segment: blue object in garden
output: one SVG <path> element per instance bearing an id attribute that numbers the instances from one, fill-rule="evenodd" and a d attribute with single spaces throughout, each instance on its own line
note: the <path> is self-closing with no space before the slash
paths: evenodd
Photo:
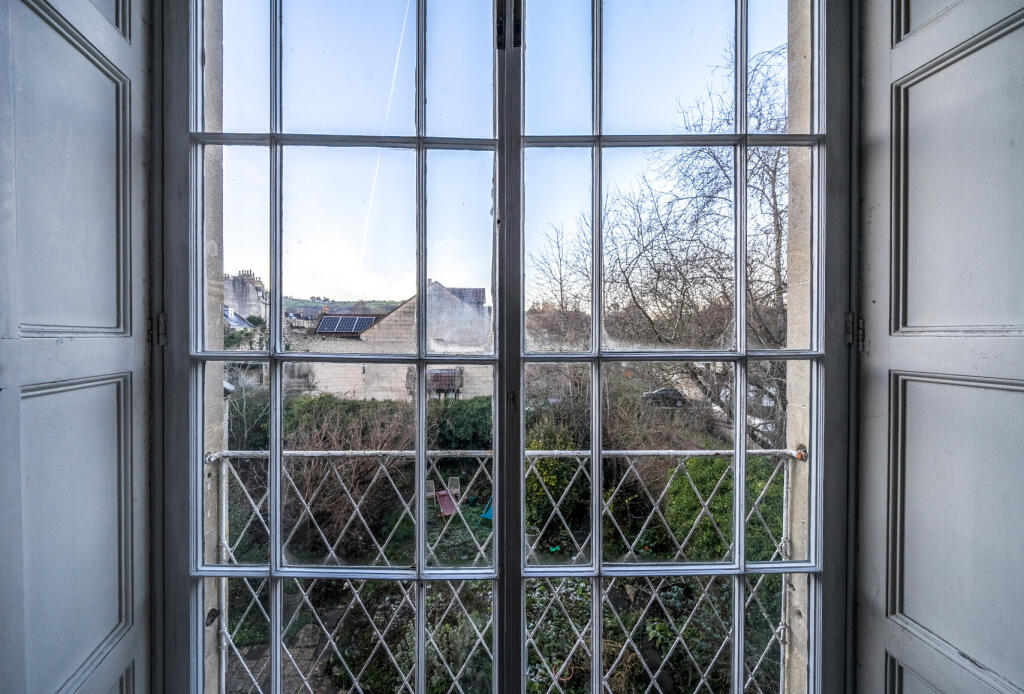
<path id="1" fill-rule="evenodd" d="M 487 502 L 481 515 L 478 519 L 477 526 L 485 519 L 493 523 L 493 514 L 492 497 L 489 497 Z"/>

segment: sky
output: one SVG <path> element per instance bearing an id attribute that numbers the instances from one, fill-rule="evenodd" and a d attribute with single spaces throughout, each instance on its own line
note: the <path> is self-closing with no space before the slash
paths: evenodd
<path id="1" fill-rule="evenodd" d="M 283 293 L 295 297 L 325 296 L 335 300 L 380 299 L 403 300 L 415 294 L 415 156 L 412 150 L 287 146 L 283 158 Z M 284 132 L 371 135 L 415 135 L 416 0 L 283 0 L 282 109 Z M 603 0 L 603 121 L 605 133 L 658 134 L 680 131 L 679 109 L 705 96 L 708 89 L 732 89 L 725 66 L 732 47 L 734 4 L 731 0 Z M 428 0 L 427 11 L 426 135 L 493 138 L 493 62 L 491 3 L 486 0 Z M 530 134 L 591 134 L 591 2 L 580 0 L 527 0 L 525 7 L 525 133 Z M 427 276 L 449 286 L 487 286 L 490 301 L 493 270 L 493 158 L 490 152 L 437 150 L 427 154 Z M 224 0 L 224 132 L 267 132 L 269 106 L 269 2 Z M 224 147 L 224 271 L 250 269 L 269 281 L 269 159 L 264 147 Z M 524 218 L 527 258 L 550 224 L 574 224 L 581 211 L 590 209 L 590 153 L 585 149 L 528 150 L 525 161 Z M 749 0 L 751 53 L 785 43 L 788 0 Z M 644 157 L 629 157 L 637 178 L 643 170 Z M 631 173 L 619 166 L 615 180 L 629 181 Z"/>

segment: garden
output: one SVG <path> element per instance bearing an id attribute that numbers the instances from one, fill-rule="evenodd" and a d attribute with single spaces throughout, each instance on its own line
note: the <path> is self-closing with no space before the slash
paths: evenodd
<path id="1" fill-rule="evenodd" d="M 691 397 L 684 407 L 664 406 L 643 396 L 663 377 L 640 365 L 604 365 L 602 447 L 621 452 L 602 461 L 602 523 L 597 533 L 605 562 L 729 561 L 732 550 L 734 465 L 730 455 L 680 457 L 662 454 L 666 450 L 732 450 L 731 415 L 705 398 Z M 414 449 L 414 408 L 406 402 L 349 400 L 327 393 L 290 395 L 284 401 L 282 437 L 286 451 L 360 451 L 358 457 L 284 457 L 281 520 L 285 561 L 292 565 L 410 567 L 415 559 L 415 459 L 397 453 Z M 730 690 L 732 582 L 727 576 L 605 578 L 600 594 L 602 668 L 611 692 L 645 692 L 653 679 L 662 691 Z M 292 692 L 304 678 L 317 692 L 414 692 L 416 601 L 412 582 L 303 579 L 286 583 L 284 594 L 284 684 Z M 595 534 L 591 532 L 590 410 L 589 379 L 570 372 L 575 366 L 531 380 L 526 392 L 524 484 L 528 563 L 554 565 L 590 562 Z M 427 413 L 427 493 L 427 566 L 490 566 L 493 561 L 493 409 L 490 397 L 429 400 Z M 589 578 L 532 578 L 524 581 L 528 693 L 590 691 L 593 584 Z M 425 584 L 426 680 L 428 693 L 491 691 L 493 656 L 493 584 L 489 581 L 436 582 Z M 228 540 L 237 563 L 266 563 L 269 540 L 246 498 L 259 499 L 266 485 L 266 460 L 233 460 L 238 482 L 228 486 Z M 776 457 L 754 456 L 747 460 L 747 505 L 756 504 L 761 517 L 748 525 L 748 558 L 774 558 L 782 532 L 783 500 Z M 759 614 L 747 619 L 747 661 L 765 691 L 778 691 L 782 651 L 775 636 L 782 609 L 782 579 L 772 577 L 757 588 Z M 228 585 L 228 629 L 243 661 L 265 651 L 270 625 L 250 605 L 267 599 L 244 580 L 232 579 Z M 238 388 L 227 397 L 229 449 L 266 450 L 269 440 L 265 387 Z M 731 373 L 718 373 L 711 378 L 731 383 Z"/>

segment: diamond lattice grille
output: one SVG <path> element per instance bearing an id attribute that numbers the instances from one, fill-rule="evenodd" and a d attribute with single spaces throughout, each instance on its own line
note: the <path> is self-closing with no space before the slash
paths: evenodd
<path id="1" fill-rule="evenodd" d="M 605 500 L 603 525 L 605 560 L 616 562 L 660 562 L 723 561 L 731 554 L 733 469 L 731 459 L 723 457 L 698 457 L 682 458 L 651 456 L 606 458 L 604 465 Z"/>
<path id="2" fill-rule="evenodd" d="M 526 509 L 526 564 L 583 564 L 589 561 L 591 549 L 590 514 L 591 478 L 590 457 L 574 453 L 548 452 L 540 453 L 528 452 L 525 463 L 525 489 L 531 503 Z"/>
<path id="3" fill-rule="evenodd" d="M 748 694 L 779 694 L 784 691 L 782 678 L 783 650 L 787 631 L 782 604 L 782 589 L 785 575 L 777 574 L 764 574 L 745 578 L 746 588 L 745 610 L 746 644 L 744 659 L 744 691 Z"/>
<path id="4" fill-rule="evenodd" d="M 270 530 L 267 521 L 268 488 L 266 476 L 267 460 L 235 459 L 224 458 L 215 464 L 220 466 L 220 477 L 226 486 L 225 501 L 227 505 L 224 526 L 221 533 L 221 552 L 226 563 L 257 564 L 267 562 Z"/>
<path id="5" fill-rule="evenodd" d="M 350 458 L 290 458 L 282 467 L 284 552 L 287 563 L 322 565 L 404 566 L 412 564 L 414 553 L 414 463 L 412 458 L 384 456 L 374 457 L 359 456 Z"/>
<path id="6" fill-rule="evenodd" d="M 427 566 L 485 566 L 493 563 L 493 521 L 484 517 L 489 503 L 493 503 L 492 454 L 448 452 L 427 455 L 427 480 L 434 484 L 435 496 L 427 501 Z M 459 481 L 459 488 L 448 488 L 453 477 Z M 438 497 L 437 490 L 448 497 Z"/>
<path id="7" fill-rule="evenodd" d="M 782 561 L 790 559 L 784 529 L 786 498 L 786 467 L 792 463 L 792 459 L 782 456 L 758 456 L 749 458 L 747 464 L 747 558 L 752 561 Z"/>
<path id="8" fill-rule="evenodd" d="M 605 582 L 603 592 L 604 691 L 616 694 L 637 691 L 665 694 L 681 692 L 706 692 L 710 694 L 728 690 L 730 680 L 731 614 L 732 589 L 729 577 L 712 576 L 708 577 L 644 577 L 614 578 Z"/>
<path id="9" fill-rule="evenodd" d="M 527 669 L 526 673 L 527 691 L 531 694 L 585 694 L 590 691 L 592 597 L 591 580 L 584 578 L 543 578 L 525 580 L 524 590 L 526 629 Z"/>
<path id="10" fill-rule="evenodd" d="M 414 585 L 410 582 L 301 579 L 287 583 L 283 603 L 282 663 L 284 682 L 283 691 L 316 693 L 337 690 L 366 694 L 384 691 L 410 693 L 414 692 L 415 636 L 415 606 Z"/>
<path id="11" fill-rule="evenodd" d="M 250 694 L 258 692 L 270 692 L 270 662 L 269 651 L 270 629 L 269 602 L 269 582 L 265 579 L 253 579 L 249 578 L 227 579 L 222 578 L 209 580 L 207 588 L 212 588 L 215 582 L 222 593 L 225 609 L 216 620 L 207 614 L 208 628 L 218 628 L 221 652 L 225 655 L 226 689 L 232 694 Z"/>
<path id="12" fill-rule="evenodd" d="M 493 583 L 489 581 L 438 581 L 428 583 L 425 597 L 427 690 L 439 694 L 466 694 L 491 691 L 493 678 Z"/>

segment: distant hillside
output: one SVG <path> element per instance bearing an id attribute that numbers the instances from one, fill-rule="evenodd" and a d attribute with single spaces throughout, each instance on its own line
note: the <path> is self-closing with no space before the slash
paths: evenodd
<path id="1" fill-rule="evenodd" d="M 388 313 L 402 302 L 383 300 L 349 301 L 337 301 L 323 302 L 306 299 L 298 299 L 290 297 L 283 297 L 284 310 L 288 312 L 303 309 L 321 310 L 324 305 L 329 306 L 329 312 L 333 314 L 362 313 Z"/>

